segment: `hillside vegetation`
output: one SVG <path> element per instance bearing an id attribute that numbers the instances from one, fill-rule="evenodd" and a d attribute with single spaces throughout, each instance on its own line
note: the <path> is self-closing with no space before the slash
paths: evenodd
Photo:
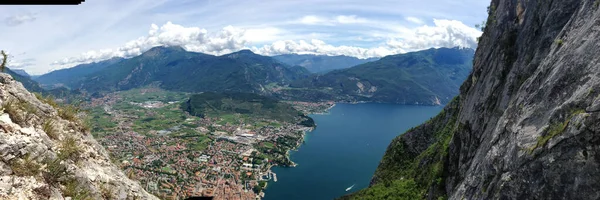
<path id="1" fill-rule="evenodd" d="M 305 68 L 313 73 L 325 73 L 333 70 L 340 69 L 348 68 L 354 66 L 378 60 L 380 58 L 374 58 L 360 59 L 355 57 L 347 56 L 342 55 L 338 56 L 316 55 L 312 54 L 285 54 L 281 55 L 273 56 L 276 60 L 291 66 L 300 66 Z"/>
<path id="2" fill-rule="evenodd" d="M 314 122 L 308 117 L 304 115 L 289 104 L 267 97 L 251 93 L 222 93 L 206 92 L 201 94 L 192 95 L 187 102 L 182 104 L 182 108 L 193 115 L 202 117 L 209 116 L 221 116 L 231 114 L 237 114 L 248 115 L 254 118 L 260 119 L 261 118 L 295 123 L 300 119 L 309 120 L 310 124 L 306 124 L 309 126 L 314 126 Z"/>
<path id="3" fill-rule="evenodd" d="M 458 92 L 459 87 L 469 74 L 473 56 L 473 49 L 449 48 L 441 48 L 388 56 L 376 61 L 367 63 L 346 69 L 337 70 L 321 75 L 314 75 L 308 78 L 299 80 L 290 84 L 290 88 L 285 88 L 278 94 L 283 98 L 293 98 L 311 100 L 328 100 L 332 98 L 339 101 L 365 101 L 410 104 L 443 104 L 449 102 Z"/>
<path id="4" fill-rule="evenodd" d="M 113 64 L 98 72 L 88 75 L 81 81 L 73 86 L 91 93 L 102 93 L 111 91 L 126 90 L 157 83 L 162 89 L 187 92 L 203 92 L 208 91 L 221 92 L 225 91 L 236 92 L 249 92 L 260 93 L 264 90 L 263 86 L 271 83 L 284 84 L 307 76 L 309 72 L 300 67 L 293 68 L 278 62 L 271 58 L 255 54 L 248 50 L 244 50 L 234 53 L 221 56 L 216 56 L 199 53 L 189 52 L 180 47 L 155 47 L 141 55 Z"/>

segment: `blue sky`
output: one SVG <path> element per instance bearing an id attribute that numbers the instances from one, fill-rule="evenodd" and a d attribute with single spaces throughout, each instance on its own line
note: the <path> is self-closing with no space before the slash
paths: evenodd
<path id="1" fill-rule="evenodd" d="M 180 45 L 188 50 L 218 55 L 249 48 L 259 54 L 270 55 L 289 53 L 307 53 L 333 55 L 348 55 L 362 58 L 384 56 L 435 47 L 450 47 L 455 46 L 476 47 L 475 39 L 482 33 L 473 26 L 484 21 L 487 16 L 485 11 L 490 1 L 472 0 L 450 0 L 446 1 L 424 0 L 371 0 L 367 1 L 339 0 L 142 0 L 132 1 L 112 0 L 89 0 L 77 6 L 0 6 L 1 32 L 0 48 L 10 53 L 10 67 L 23 69 L 33 74 L 40 74 L 78 64 L 103 60 L 115 56 L 129 57 L 137 55 L 153 46 L 164 45 Z"/>

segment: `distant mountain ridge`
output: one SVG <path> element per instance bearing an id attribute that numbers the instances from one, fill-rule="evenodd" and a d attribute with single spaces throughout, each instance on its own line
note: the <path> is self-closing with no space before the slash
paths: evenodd
<path id="1" fill-rule="evenodd" d="M 377 61 L 371 62 L 345 69 L 336 70 L 322 75 L 314 75 L 308 78 L 299 80 L 289 84 L 291 88 L 281 90 L 277 95 L 284 99 L 293 98 L 316 101 L 325 100 L 348 101 L 354 102 L 359 101 L 411 104 L 438 105 L 447 103 L 453 97 L 458 94 L 460 85 L 467 77 L 470 71 L 474 50 L 463 48 L 442 48 L 432 49 L 402 54 L 387 56 Z"/>
<path id="2" fill-rule="evenodd" d="M 109 66 L 115 64 L 124 60 L 124 58 L 115 57 L 107 60 L 91 63 L 86 64 L 82 64 L 69 68 L 56 70 L 40 76 L 33 79 L 48 88 L 52 88 L 57 86 L 63 85 L 67 87 L 73 87 L 77 82 L 82 80 L 86 76 L 93 73 L 100 71 Z"/>
<path id="3" fill-rule="evenodd" d="M 373 58 L 361 59 L 354 57 L 341 55 L 337 56 L 318 55 L 312 54 L 281 54 L 283 55 L 271 56 L 274 58 L 283 63 L 293 66 L 299 66 L 303 67 L 307 69 L 313 73 L 323 73 L 331 71 L 337 69 L 342 69 L 374 61 L 379 60 L 379 58 Z"/>
<path id="4" fill-rule="evenodd" d="M 387 56 L 378 60 L 344 69 L 339 69 L 323 74 L 311 74 L 307 68 L 297 65 L 293 66 L 285 64 L 272 57 L 258 55 L 249 50 L 244 50 L 219 56 L 187 51 L 180 47 L 166 47 L 160 46 L 151 49 L 138 56 L 126 59 L 118 58 L 56 71 L 41 76 L 36 80 L 54 87 L 63 85 L 95 96 L 115 91 L 131 89 L 149 85 L 156 85 L 167 90 L 190 92 L 247 92 L 260 94 L 286 100 L 361 102 L 378 102 L 408 104 L 433 105 L 445 104 L 457 94 L 460 83 L 465 80 L 469 72 L 474 50 L 461 48 L 447 48 L 431 49 L 403 54 Z"/>
<path id="5" fill-rule="evenodd" d="M 13 72 L 22 76 L 29 77 L 30 77 L 32 76 L 25 71 L 26 70 L 20 69 L 12 69 Z"/>
<path id="6" fill-rule="evenodd" d="M 249 50 L 245 50 L 220 56 L 211 55 L 187 51 L 180 47 L 160 47 L 153 48 L 138 56 L 120 61 L 88 75 L 75 83 L 71 84 L 72 87 L 84 90 L 90 93 L 106 92 L 130 89 L 151 84 L 158 84 L 162 89 L 188 92 L 221 91 L 261 93 L 265 91 L 264 86 L 272 83 L 287 84 L 295 80 L 306 77 L 311 73 L 300 67 L 291 67 L 281 63 L 272 58 L 255 54 Z"/>
<path id="7" fill-rule="evenodd" d="M 15 70 L 7 68 L 3 69 L 5 70 L 4 73 L 11 75 L 15 80 L 19 82 L 28 90 L 32 92 L 36 92 L 40 93 L 44 91 L 38 82 L 32 80 L 29 76 L 25 76 L 20 73 L 18 73 L 19 69 Z"/>

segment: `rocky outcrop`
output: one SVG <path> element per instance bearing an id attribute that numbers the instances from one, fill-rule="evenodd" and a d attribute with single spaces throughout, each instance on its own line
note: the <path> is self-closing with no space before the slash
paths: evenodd
<path id="1" fill-rule="evenodd" d="M 600 118 L 600 23 L 600 0 L 572 0 L 550 1 L 516 0 L 493 0 L 489 8 L 489 18 L 475 55 L 473 71 L 462 86 L 457 104 L 450 103 L 443 113 L 424 125 L 416 128 L 397 138 L 389 147 L 374 177 L 371 187 L 346 198 L 368 199 L 383 194 L 392 194 L 399 189 L 414 189 L 418 191 L 417 196 L 428 199 L 444 198 L 455 199 L 600 199 Z M 456 113 L 456 120 L 446 120 L 448 113 Z M 431 129 L 432 123 L 439 123 Z"/>
<path id="2" fill-rule="evenodd" d="M 2 111 L 0 115 L 0 199 L 147 199 L 157 199 L 145 191 L 140 185 L 123 174 L 121 170 L 112 163 L 107 152 L 92 138 L 74 107 L 60 107 L 49 100 L 37 97 L 28 91 L 8 74 L 0 73 L 0 102 L 2 106 Z"/>

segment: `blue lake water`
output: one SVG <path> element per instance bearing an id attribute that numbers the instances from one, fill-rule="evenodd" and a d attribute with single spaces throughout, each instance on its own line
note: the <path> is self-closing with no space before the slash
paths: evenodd
<path id="1" fill-rule="evenodd" d="M 388 104 L 338 104 L 325 115 L 311 115 L 317 124 L 317 128 L 307 134 L 304 144 L 296 151 L 291 151 L 291 158 L 298 166 L 290 168 L 275 167 L 271 170 L 277 174 L 278 182 L 270 182 L 265 192 L 265 200 L 305 200 L 332 199 L 367 187 L 371 178 L 391 140 L 411 127 L 421 124 L 441 111 L 442 106 L 415 106 Z M 356 185 L 349 191 L 344 190 L 354 184 Z"/>

